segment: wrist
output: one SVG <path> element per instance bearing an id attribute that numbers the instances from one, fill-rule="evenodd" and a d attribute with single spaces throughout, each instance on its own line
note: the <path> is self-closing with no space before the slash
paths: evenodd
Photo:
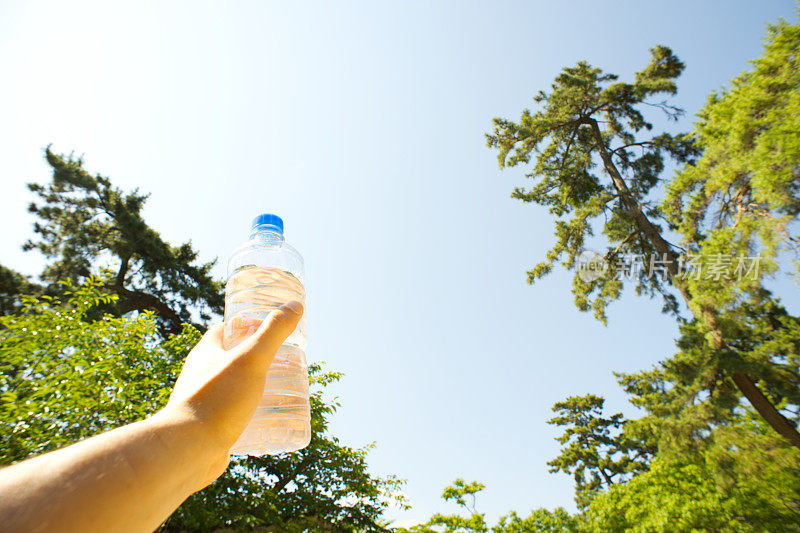
<path id="1" fill-rule="evenodd" d="M 187 465 L 187 483 L 190 488 L 190 493 L 198 491 L 212 482 L 223 473 L 229 462 L 229 450 L 222 444 L 221 440 L 200 421 L 189 412 L 170 406 L 164 408 L 145 421 L 164 449 L 165 453 L 172 457 L 179 458 Z"/>

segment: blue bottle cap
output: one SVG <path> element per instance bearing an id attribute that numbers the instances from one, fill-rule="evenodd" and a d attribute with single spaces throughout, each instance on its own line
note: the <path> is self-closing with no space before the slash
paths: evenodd
<path id="1" fill-rule="evenodd" d="M 251 225 L 251 231 L 274 231 L 282 235 L 284 228 L 282 219 L 278 216 L 273 214 L 261 214 L 254 219 Z"/>

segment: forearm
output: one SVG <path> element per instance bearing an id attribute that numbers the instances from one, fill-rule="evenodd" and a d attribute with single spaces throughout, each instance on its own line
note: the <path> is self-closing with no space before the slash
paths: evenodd
<path id="1" fill-rule="evenodd" d="M 0 523 L 9 531 L 83 532 L 100 531 L 152 531 L 187 497 L 213 480 L 227 466 L 227 453 L 208 440 L 210 436 L 189 419 L 169 414 L 160 413 L 152 418 L 111 431 L 57 451 L 0 470 Z"/>

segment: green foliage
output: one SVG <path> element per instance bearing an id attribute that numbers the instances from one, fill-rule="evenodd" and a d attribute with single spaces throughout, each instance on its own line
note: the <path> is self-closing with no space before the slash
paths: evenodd
<path id="1" fill-rule="evenodd" d="M 83 286 L 63 285 L 62 296 L 21 297 L 23 309 L 0 319 L 0 463 L 6 464 L 48 451 L 149 416 L 165 404 L 185 355 L 199 339 L 199 332 L 187 324 L 180 333 L 163 339 L 152 312 L 122 318 L 107 314 L 97 315 L 97 308 L 115 304 L 116 295 L 105 292 L 107 280 L 89 277 Z M 313 438 L 310 445 L 299 453 L 234 460 L 221 479 L 188 499 L 161 528 L 165 531 L 208 530 L 220 528 L 249 529 L 261 526 L 295 532 L 337 528 L 342 531 L 384 531 L 382 513 L 389 504 L 405 505 L 398 493 L 401 482 L 393 477 L 377 477 L 367 471 L 366 455 L 370 447 L 353 450 L 328 433 L 328 417 L 335 412 L 338 404 L 325 399 L 322 388 L 340 378 L 339 373 L 325 372 L 316 364 L 311 367 L 313 392 L 311 397 Z"/>
<path id="2" fill-rule="evenodd" d="M 701 465 L 694 463 L 663 463 L 657 460 L 653 464 L 650 472 L 636 477 L 627 484 L 614 487 L 594 501 L 589 511 L 589 522 L 598 525 L 597 531 L 671 532 L 676 531 L 721 531 L 727 524 L 713 480 Z"/>
<path id="3" fill-rule="evenodd" d="M 53 180 L 49 185 L 29 184 L 29 189 L 38 195 L 39 202 L 30 204 L 29 210 L 39 218 L 33 228 L 38 237 L 27 242 L 23 248 L 27 250 L 36 249 L 51 261 L 40 277 L 49 286 L 48 294 L 58 294 L 58 281 L 79 282 L 110 262 L 116 263 L 113 278 L 107 282 L 103 290 L 118 297 L 103 309 L 118 316 L 133 311 L 153 311 L 161 332 L 181 332 L 184 323 L 191 323 L 193 310 L 198 312 L 202 321 L 193 325 L 202 329 L 211 312 L 221 314 L 223 306 L 222 283 L 211 279 L 210 272 L 214 262 L 197 265 L 197 253 L 189 242 L 176 247 L 169 245 L 142 218 L 141 211 L 147 197 L 136 191 L 127 193 L 114 186 L 108 178 L 100 175 L 93 176 L 83 169 L 83 160 L 55 154 L 48 147 L 45 158 L 53 171 Z"/>
<path id="4" fill-rule="evenodd" d="M 442 495 L 443 500 L 453 502 L 469 513 L 467 517 L 463 517 L 457 514 L 446 515 L 438 513 L 434 514 L 425 524 L 415 526 L 407 530 L 400 528 L 400 532 L 406 531 L 416 533 L 434 533 L 441 532 L 445 533 L 466 532 L 484 533 L 489 531 L 485 521 L 484 514 L 476 512 L 476 494 L 484 489 L 484 485 L 478 482 L 466 482 L 460 478 L 455 480 L 453 484 L 445 488 Z"/>
<path id="5" fill-rule="evenodd" d="M 491 531 L 495 533 L 523 533 L 534 532 L 567 533 L 577 532 L 579 522 L 561 507 L 551 511 L 544 509 L 536 509 L 527 518 L 521 518 L 515 511 L 500 518 L 497 525 L 489 528 L 482 513 L 478 513 L 476 507 L 476 495 L 485 488 L 484 484 L 475 481 L 467 483 L 459 477 L 452 485 L 445 488 L 442 496 L 445 501 L 452 501 L 468 513 L 466 517 L 457 514 L 445 515 L 436 512 L 426 523 L 407 529 L 401 528 L 395 531 L 399 533 L 450 533 L 461 532 L 484 533 Z"/>
<path id="6" fill-rule="evenodd" d="M 609 417 L 603 417 L 604 398 L 588 394 L 581 397 L 571 397 L 554 405 L 553 410 L 557 415 L 547 423 L 566 428 L 557 440 L 562 446 L 560 455 L 548 463 L 553 473 L 561 471 L 573 475 L 576 489 L 576 502 L 579 507 L 586 507 L 597 492 L 616 483 L 623 482 L 635 473 L 645 471 L 655 448 L 623 431 L 626 421 L 620 412 Z"/>
<path id="7" fill-rule="evenodd" d="M 23 308 L 19 313 L 0 317 L 0 433 L 3 437 L 0 453 L 0 462 L 6 464 L 61 447 L 92 435 L 144 418 L 165 403 L 183 357 L 199 338 L 195 329 L 188 328 L 160 343 L 153 317 L 146 313 L 132 319 L 107 316 L 89 323 L 84 320 L 93 307 L 113 303 L 116 296 L 101 292 L 104 280 L 89 277 L 85 285 L 77 287 L 64 283 L 63 301 L 49 296 L 22 297 Z"/>
<path id="8" fill-rule="evenodd" d="M 567 511 L 560 507 L 552 511 L 545 509 L 536 509 L 527 517 L 523 519 L 518 516 L 516 512 L 512 512 L 508 515 L 501 518 L 498 523 L 493 529 L 493 533 L 573 533 L 579 531 L 580 521 L 574 516 L 570 515 Z"/>
<path id="9" fill-rule="evenodd" d="M 700 258 L 722 251 L 760 255 L 765 259 L 760 278 L 776 268 L 776 255 L 783 246 L 797 251 L 798 243 L 792 223 L 800 213 L 800 198 L 797 182 L 800 160 L 800 25 L 790 25 L 783 21 L 769 28 L 762 56 L 753 62 L 754 68 L 733 79 L 731 88 L 719 94 L 712 94 L 701 111 L 692 136 L 704 152 L 695 165 L 684 167 L 670 184 L 662 206 L 674 228 L 680 232 L 686 245 Z M 709 305 L 721 306 L 734 302 L 737 293 L 751 291 L 754 283 L 728 282 L 695 286 L 693 292 L 706 296 Z"/>
<path id="10" fill-rule="evenodd" d="M 749 419 L 738 422 L 735 426 L 716 432 L 715 442 L 696 453 L 687 453 L 671 460 L 656 458 L 648 472 L 637 475 L 627 483 L 614 486 L 594 499 L 582 519 L 585 529 L 592 531 L 668 532 L 679 531 L 716 531 L 733 532 L 756 531 L 800 531 L 800 452 L 778 437 L 762 423 Z"/>

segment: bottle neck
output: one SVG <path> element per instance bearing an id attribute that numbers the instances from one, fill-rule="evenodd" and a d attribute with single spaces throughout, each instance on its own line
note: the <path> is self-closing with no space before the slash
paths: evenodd
<path id="1" fill-rule="evenodd" d="M 273 230 L 263 229 L 256 229 L 251 232 L 250 239 L 255 240 L 262 243 L 282 243 L 284 240 L 284 236 L 279 232 Z"/>

